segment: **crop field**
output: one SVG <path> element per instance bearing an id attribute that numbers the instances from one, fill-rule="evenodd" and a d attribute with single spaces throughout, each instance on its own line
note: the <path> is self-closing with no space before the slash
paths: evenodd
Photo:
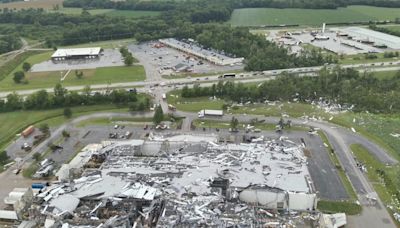
<path id="1" fill-rule="evenodd" d="M 11 9 L 15 9 L 19 10 L 19 9 L 38 8 L 49 9 L 53 9 L 53 7 L 57 5 L 61 6 L 63 1 L 64 0 L 37 0 L 33 1 L 23 1 L 4 3 L 0 3 L 0 9 L 7 8 Z"/>
<path id="2" fill-rule="evenodd" d="M 92 10 L 88 10 L 88 12 L 92 15 L 97 15 L 102 14 L 110 16 L 119 16 L 135 18 L 143 17 L 148 16 L 157 16 L 161 13 L 156 11 L 151 11 L 131 10 L 125 10 L 105 9 L 96 9 Z M 51 10 L 48 12 L 58 12 L 68 14 L 81 14 L 82 12 L 82 8 L 60 8 L 62 9 L 55 11 Z"/>
<path id="3" fill-rule="evenodd" d="M 400 15 L 400 8 L 387 8 L 381 7 L 359 6 L 351 6 L 344 8 L 339 8 L 335 10 L 327 9 L 286 9 L 264 8 L 250 8 L 234 10 L 230 22 L 234 26 L 252 26 L 273 25 L 294 24 L 315 26 L 316 25 L 320 25 L 325 22 L 330 23 L 356 22 L 374 20 L 393 20 Z"/>

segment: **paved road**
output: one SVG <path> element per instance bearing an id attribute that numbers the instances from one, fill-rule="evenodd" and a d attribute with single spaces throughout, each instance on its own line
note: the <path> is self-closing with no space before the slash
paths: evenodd
<path id="1" fill-rule="evenodd" d="M 190 84 L 198 83 L 207 84 L 211 81 L 218 81 L 220 75 L 207 76 L 194 78 L 172 79 L 157 78 L 152 70 L 145 64 L 145 71 L 150 73 L 146 81 L 117 83 L 91 85 L 92 90 L 99 90 L 111 88 L 141 87 L 144 86 L 153 86 L 168 82 L 169 85 Z M 324 66 L 319 66 L 315 67 L 308 67 L 285 69 L 271 70 L 259 72 L 248 72 L 239 74 L 236 78 L 230 80 L 246 82 L 260 82 L 273 79 L 277 75 L 283 72 L 295 73 L 300 75 L 315 75 L 315 73 L 321 70 Z M 357 68 L 361 71 L 367 70 L 372 71 L 400 70 L 400 61 L 395 62 L 389 62 L 366 64 L 359 64 L 341 65 L 342 68 Z M 16 92 L 20 95 L 25 96 L 36 92 L 41 89 L 31 89 L 29 90 L 6 91 L 0 92 L 0 98 L 5 98 L 10 92 Z M 71 91 L 76 91 L 83 90 L 85 86 L 67 86 L 65 88 Z M 53 92 L 53 88 L 41 88 L 49 92 Z M 330 68 L 334 66 L 327 66 Z"/>

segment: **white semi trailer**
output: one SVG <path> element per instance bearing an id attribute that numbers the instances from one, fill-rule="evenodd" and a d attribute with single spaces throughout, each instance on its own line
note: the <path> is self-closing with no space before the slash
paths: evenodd
<path id="1" fill-rule="evenodd" d="M 223 116 L 223 110 L 213 110 L 203 109 L 198 112 L 198 117 L 201 118 L 205 117 L 206 116 L 212 116 L 219 117 Z"/>

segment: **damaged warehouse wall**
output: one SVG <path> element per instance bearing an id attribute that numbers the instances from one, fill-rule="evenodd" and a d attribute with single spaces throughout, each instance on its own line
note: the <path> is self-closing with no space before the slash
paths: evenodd
<path id="1" fill-rule="evenodd" d="M 45 188 L 36 196 L 37 204 L 31 207 L 30 215 L 42 224 L 47 221 L 48 225 L 88 225 L 88 227 L 105 227 L 108 223 L 110 227 L 157 226 L 165 227 L 214 226 L 226 227 L 231 225 L 256 226 L 262 221 L 281 224 L 304 223 L 304 218 L 293 219 L 284 214 L 280 215 L 279 211 L 294 210 L 309 211 L 310 215 L 306 220 L 313 218 L 317 197 L 310 185 L 309 173 L 307 167 L 307 160 L 300 147 L 292 142 L 283 140 L 260 140 L 256 143 L 240 144 L 216 144 L 217 137 L 206 136 L 201 140 L 197 137 L 190 141 L 191 137 L 176 135 L 161 137 L 154 135 L 148 140 L 107 141 L 84 149 L 60 175 L 70 168 L 83 170 L 78 176 L 61 175 L 64 181 L 56 182 Z"/>

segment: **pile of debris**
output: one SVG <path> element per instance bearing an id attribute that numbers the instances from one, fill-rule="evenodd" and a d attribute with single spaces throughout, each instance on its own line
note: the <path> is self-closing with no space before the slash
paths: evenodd
<path id="1" fill-rule="evenodd" d="M 58 225 L 65 227 L 75 227 L 79 226 L 92 227 L 134 227 L 139 226 L 184 227 L 201 226 L 226 227 L 235 225 L 250 226 L 258 226 L 265 225 L 274 227 L 308 223 L 316 221 L 315 212 L 317 198 L 307 168 L 307 159 L 304 155 L 301 147 L 286 139 L 268 140 L 261 138 L 253 143 L 243 144 L 229 144 L 219 145 L 214 141 L 206 142 L 196 139 L 189 141 L 192 137 L 180 136 L 161 137 L 152 136 L 156 141 L 134 140 L 100 144 L 103 146 L 91 146 L 97 151 L 92 151 L 90 159 L 85 152 L 85 164 L 80 164 L 85 168 L 80 177 L 66 179 L 44 187 L 37 196 L 37 202 L 30 210 L 31 219 L 47 227 Z M 301 216 L 293 211 L 305 211 Z"/>

